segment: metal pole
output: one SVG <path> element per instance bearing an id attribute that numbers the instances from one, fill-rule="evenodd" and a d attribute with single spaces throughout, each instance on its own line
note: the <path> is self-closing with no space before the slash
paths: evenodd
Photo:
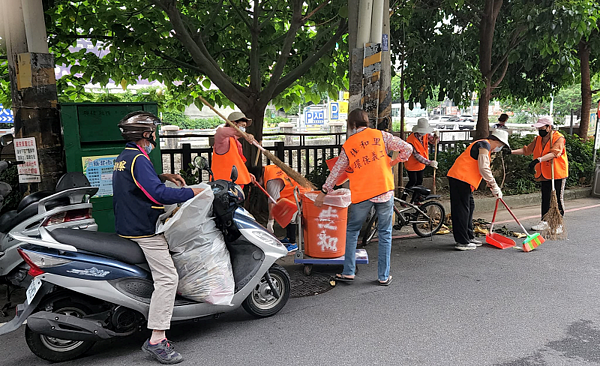
<path id="1" fill-rule="evenodd" d="M 574 111 L 575 110 L 571 109 L 570 120 L 570 134 L 572 137 L 573 133 L 573 129 L 574 115 Z"/>

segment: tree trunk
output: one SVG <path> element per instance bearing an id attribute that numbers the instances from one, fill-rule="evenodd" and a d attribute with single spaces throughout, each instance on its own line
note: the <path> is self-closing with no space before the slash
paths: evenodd
<path id="1" fill-rule="evenodd" d="M 583 40 L 581 40 L 579 44 L 579 52 L 581 72 L 581 93 L 582 101 L 580 126 L 579 131 L 580 137 L 583 141 L 587 141 L 590 119 L 590 112 L 592 101 L 592 94 L 590 82 L 590 48 L 588 43 Z"/>
<path id="2" fill-rule="evenodd" d="M 486 0 L 481 18 L 479 33 L 480 38 L 479 51 L 479 63 L 480 71 L 485 82 L 485 88 L 481 93 L 479 104 L 478 119 L 476 129 L 476 139 L 484 138 L 489 135 L 489 127 L 488 114 L 491 91 L 492 79 L 493 76 L 492 55 L 493 42 L 496 20 L 503 2 L 502 0 Z"/>
<path id="3" fill-rule="evenodd" d="M 249 110 L 241 110 L 248 118 L 252 119 L 252 124 L 248 127 L 246 132 L 251 133 L 258 142 L 262 141 L 263 133 L 264 118 L 266 107 L 257 106 L 258 103 L 252 103 L 255 107 Z M 247 159 L 246 165 L 249 167 L 253 166 L 255 161 L 256 156 L 258 153 L 258 148 L 254 146 L 247 143 L 244 139 L 242 142 L 244 153 L 244 155 Z"/>
<path id="4" fill-rule="evenodd" d="M 482 91 L 479 100 L 479 104 L 478 117 L 476 129 L 475 139 L 480 139 L 485 138 L 489 136 L 489 122 L 488 118 L 491 89 L 491 80 L 486 79 L 486 86 Z"/>

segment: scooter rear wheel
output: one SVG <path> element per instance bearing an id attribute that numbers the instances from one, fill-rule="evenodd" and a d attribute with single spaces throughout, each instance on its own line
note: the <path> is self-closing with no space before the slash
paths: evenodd
<path id="1" fill-rule="evenodd" d="M 279 298 L 275 297 L 266 279 L 263 277 L 249 296 L 244 301 L 242 305 L 245 310 L 251 315 L 258 318 L 270 317 L 280 311 L 285 305 L 289 299 L 291 287 L 291 281 L 289 275 L 285 269 L 279 265 L 274 264 L 269 270 L 269 274 L 271 278 L 273 285 L 279 293 Z"/>
<path id="2" fill-rule="evenodd" d="M 61 362 L 71 360 L 79 357 L 88 351 L 95 343 L 94 341 L 83 341 L 65 340 L 44 335 L 31 331 L 29 327 L 25 327 L 25 336 L 26 342 L 31 351 L 37 356 L 45 360 L 53 362 Z M 79 317 L 83 317 L 93 313 L 84 300 L 77 297 L 74 297 L 60 300 L 53 302 L 54 312 L 60 314 L 64 314 Z"/>

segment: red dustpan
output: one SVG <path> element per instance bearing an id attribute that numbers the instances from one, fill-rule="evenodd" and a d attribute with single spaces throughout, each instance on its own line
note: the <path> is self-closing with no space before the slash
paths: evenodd
<path id="1" fill-rule="evenodd" d="M 281 198 L 276 202 L 261 185 L 255 182 L 255 184 L 269 199 L 274 205 L 272 209 L 272 216 L 278 223 L 282 228 L 286 227 L 291 221 L 294 215 L 297 211 L 297 207 L 295 203 L 288 199 Z"/>
<path id="2" fill-rule="evenodd" d="M 516 246 L 516 242 L 513 240 L 502 235 L 498 233 L 493 233 L 493 229 L 496 217 L 498 206 L 500 199 L 497 199 L 494 212 L 491 226 L 488 234 L 486 234 L 486 243 L 501 249 L 511 248 Z"/>

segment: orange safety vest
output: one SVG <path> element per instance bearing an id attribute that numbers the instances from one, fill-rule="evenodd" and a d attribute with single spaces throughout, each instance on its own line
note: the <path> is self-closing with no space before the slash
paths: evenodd
<path id="1" fill-rule="evenodd" d="M 236 138 L 230 136 L 229 149 L 225 154 L 219 154 L 215 152 L 213 147 L 212 163 L 211 167 L 215 180 L 221 179 L 226 180 L 230 180 L 231 172 L 233 166 L 236 166 L 238 171 L 238 177 L 236 181 L 237 184 L 242 185 L 249 184 L 251 181 L 249 172 L 242 159 L 238 150 Z"/>
<path id="2" fill-rule="evenodd" d="M 455 160 L 455 162 L 447 174 L 447 177 L 451 177 L 467 183 L 471 185 L 471 190 L 473 191 L 477 189 L 483 177 L 481 175 L 479 170 L 478 159 L 473 159 L 471 156 L 471 150 L 476 143 L 480 141 L 490 141 L 486 139 L 478 140 L 469 145 L 465 151 Z M 488 156 L 491 156 L 491 151 L 488 151 Z"/>
<path id="3" fill-rule="evenodd" d="M 284 186 L 280 192 L 280 199 L 288 199 L 295 202 L 294 191 L 295 187 L 299 187 L 300 193 L 308 192 L 309 190 L 302 187 L 296 182 L 289 177 L 282 169 L 275 165 L 269 165 L 264 167 L 264 175 L 265 189 L 268 182 L 272 180 L 279 179 L 283 180 Z"/>
<path id="4" fill-rule="evenodd" d="M 419 141 L 416 137 L 414 133 L 413 133 L 407 138 L 406 142 L 410 144 L 415 148 L 416 152 L 427 159 L 428 159 L 429 155 L 428 144 L 428 134 L 423 135 L 423 142 Z M 425 168 L 425 164 L 421 163 L 411 154 L 411 155 L 404 165 L 407 171 L 420 171 Z"/>
<path id="5" fill-rule="evenodd" d="M 554 161 L 554 178 L 559 179 L 568 178 L 568 160 L 566 150 L 566 144 L 560 155 L 552 160 L 541 162 L 535 166 L 535 175 L 536 179 L 552 179 L 552 161 Z M 535 147 L 533 153 L 533 158 L 536 159 L 550 152 L 551 147 L 559 139 L 564 137 L 560 132 L 552 131 L 551 142 L 550 140 L 542 147 L 542 137 L 539 136 L 535 138 Z"/>
<path id="6" fill-rule="evenodd" d="M 342 147 L 349 160 L 349 167 L 347 170 L 350 183 L 351 195 L 352 203 L 359 203 L 390 191 L 394 189 L 394 183 L 392 171 L 390 168 L 390 159 L 387 154 L 382 132 L 371 128 L 367 128 L 349 137 Z"/>

